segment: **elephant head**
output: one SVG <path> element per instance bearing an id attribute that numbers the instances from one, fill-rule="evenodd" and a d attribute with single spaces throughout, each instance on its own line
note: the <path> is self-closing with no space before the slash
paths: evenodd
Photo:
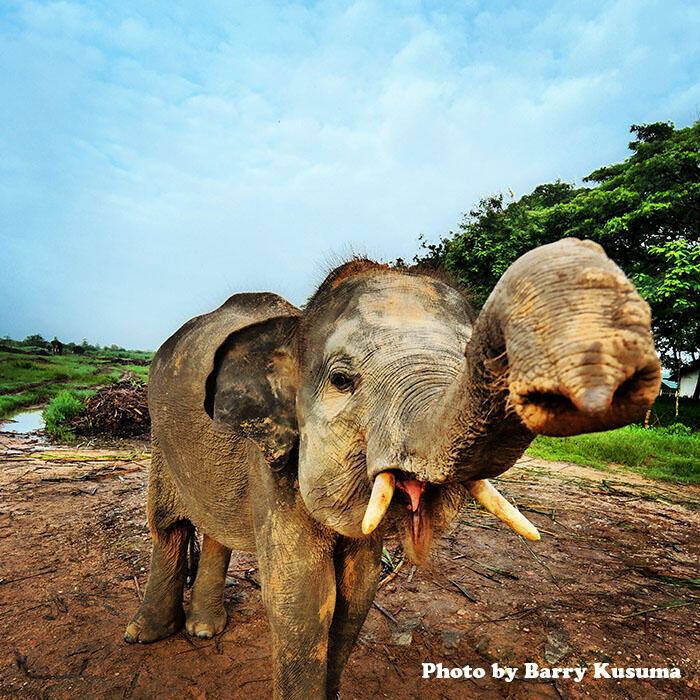
<path id="1" fill-rule="evenodd" d="M 448 521 L 468 492 L 526 536 L 537 538 L 535 529 L 484 480 L 510 468 L 536 434 L 563 435 L 614 428 L 639 419 L 657 396 L 661 370 L 651 337 L 649 308 L 620 270 L 595 243 L 568 238 L 523 255 L 504 274 L 476 320 L 464 295 L 457 287 L 427 274 L 393 269 L 363 259 L 344 264 L 330 274 L 301 313 L 276 316 L 232 334 L 220 349 L 210 380 L 208 407 L 216 428 L 242 431 L 259 446 L 271 468 L 297 470 L 299 493 L 311 516 L 325 527 L 349 537 L 363 537 L 376 527 L 398 527 L 407 550 L 418 560 L 425 557 L 432 534 Z"/>

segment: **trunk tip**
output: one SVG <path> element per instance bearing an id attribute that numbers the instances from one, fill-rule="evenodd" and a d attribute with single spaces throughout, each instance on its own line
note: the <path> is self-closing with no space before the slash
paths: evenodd
<path id="1" fill-rule="evenodd" d="M 590 388 L 583 392 L 581 396 L 576 398 L 574 402 L 578 409 L 582 412 L 588 415 L 594 415 L 599 414 L 607 410 L 612 402 L 613 396 L 613 392 L 612 388 L 602 383 L 601 385 Z"/>

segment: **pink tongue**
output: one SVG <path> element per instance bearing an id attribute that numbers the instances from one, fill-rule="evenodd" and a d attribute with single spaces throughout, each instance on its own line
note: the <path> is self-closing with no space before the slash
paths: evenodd
<path id="1" fill-rule="evenodd" d="M 396 483 L 400 488 L 406 492 L 411 500 L 411 504 L 410 509 L 414 512 L 418 510 L 420 506 L 420 499 L 422 494 L 425 489 L 427 482 L 423 482 L 416 480 L 409 480 L 407 481 L 400 481 Z"/>

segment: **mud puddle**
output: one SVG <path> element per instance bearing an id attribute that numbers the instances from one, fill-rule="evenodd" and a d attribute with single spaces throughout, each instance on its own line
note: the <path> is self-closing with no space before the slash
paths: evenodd
<path id="1" fill-rule="evenodd" d="M 0 430 L 6 432 L 12 432 L 22 434 L 27 434 L 43 429 L 45 425 L 44 420 L 42 415 L 43 409 L 37 409 L 24 412 L 15 415 L 11 418 L 6 420 L 0 421 Z"/>

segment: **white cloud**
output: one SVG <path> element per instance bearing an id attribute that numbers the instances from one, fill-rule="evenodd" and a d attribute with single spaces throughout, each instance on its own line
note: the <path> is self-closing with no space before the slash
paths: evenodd
<path id="1" fill-rule="evenodd" d="M 428 11 L 409 1 L 401 7 L 368 0 L 351 4 L 179 3 L 158 9 L 131 2 L 97 8 L 76 2 L 18 4 L 0 23 L 5 49 L 0 80 L 5 97 L 0 193 L 7 216 L 0 233 L 16 263 L 12 279 L 0 284 L 18 311 L 0 320 L 0 332 L 61 334 L 63 329 L 108 343 L 154 346 L 186 317 L 217 305 L 228 292 L 267 288 L 301 303 L 317 281 L 319 267 L 328 254 L 351 246 L 385 258 L 413 256 L 419 232 L 434 237 L 447 231 L 479 197 L 511 187 L 519 194 L 556 177 L 579 180 L 595 167 L 624 157 L 629 123 L 672 118 L 682 125 L 698 117 L 700 12 L 689 3 L 597 2 L 575 7 L 563 1 L 516 6 L 437 3 Z M 62 300 L 52 315 L 45 312 L 48 297 Z"/>

